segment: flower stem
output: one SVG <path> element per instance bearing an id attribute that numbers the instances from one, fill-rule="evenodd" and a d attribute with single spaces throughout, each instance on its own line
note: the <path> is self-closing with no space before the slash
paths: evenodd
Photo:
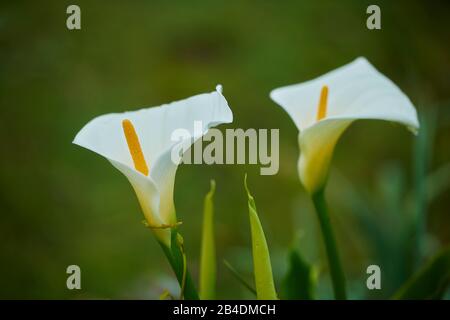
<path id="1" fill-rule="evenodd" d="M 341 300 L 345 300 L 346 298 L 345 278 L 342 267 L 333 231 L 330 221 L 324 195 L 324 188 L 311 195 L 318 217 L 320 223 L 321 229 L 325 244 L 332 281 L 335 298 Z"/>
<path id="2" fill-rule="evenodd" d="M 186 262 L 186 258 L 182 244 L 179 240 L 181 236 L 176 229 L 172 229 L 172 244 L 170 249 L 164 244 L 160 242 L 160 244 L 175 274 L 180 285 L 181 291 L 181 297 L 187 300 L 200 300 L 194 283 L 187 269 Z"/>

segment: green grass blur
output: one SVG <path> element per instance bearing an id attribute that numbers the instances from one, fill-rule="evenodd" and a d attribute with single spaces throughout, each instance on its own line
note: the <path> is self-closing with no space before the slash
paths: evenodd
<path id="1" fill-rule="evenodd" d="M 328 190 L 330 209 L 348 280 L 351 298 L 388 298 L 421 263 L 450 241 L 450 146 L 450 31 L 448 27 L 449 7 L 442 1 L 378 1 L 382 14 L 382 30 L 372 32 L 366 28 L 366 9 L 371 1 L 132 1 L 95 1 L 77 0 L 82 12 L 82 31 L 70 31 L 65 27 L 66 8 L 73 1 L 13 1 L 0 3 L 0 298 L 157 298 L 164 288 L 176 288 L 175 280 L 159 246 L 141 222 L 143 218 L 137 200 L 127 180 L 103 158 L 70 143 L 80 128 L 97 115 L 157 105 L 211 90 L 220 82 L 236 119 L 228 128 L 280 128 L 280 172 L 273 176 L 259 176 L 259 165 L 180 166 L 176 175 L 175 202 L 193 277 L 198 278 L 203 199 L 209 188 L 210 179 L 216 179 L 215 216 L 218 263 L 218 298 L 252 298 L 221 262 L 224 258 L 252 282 L 250 231 L 243 178 L 246 171 L 269 245 L 277 288 L 286 272 L 288 247 L 295 241 L 307 261 L 318 266 L 321 275 L 317 294 L 321 298 L 332 298 L 324 251 L 312 205 L 300 184 L 296 168 L 298 156 L 297 130 L 287 114 L 269 99 L 268 94 L 275 87 L 307 80 L 349 62 L 358 56 L 364 56 L 401 87 L 417 107 L 426 127 L 417 139 L 401 126 L 375 121 L 356 122 L 344 135 L 336 148 Z M 383 272 L 383 290 L 371 293 L 365 288 L 366 266 L 379 263 Z M 66 287 L 66 266 L 78 264 L 82 271 L 82 291 L 69 291 Z"/>

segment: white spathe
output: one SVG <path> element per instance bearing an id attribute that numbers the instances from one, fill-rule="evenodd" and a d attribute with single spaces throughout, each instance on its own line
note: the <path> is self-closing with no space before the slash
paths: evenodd
<path id="1" fill-rule="evenodd" d="M 364 58 L 360 57 L 350 63 L 312 80 L 299 84 L 278 88 L 271 92 L 270 97 L 278 104 L 283 107 L 293 120 L 299 130 L 299 143 L 301 152 L 298 166 L 300 179 L 308 192 L 313 193 L 324 187 L 328 173 L 330 163 L 335 145 L 341 135 L 353 121 L 361 119 L 376 119 L 390 121 L 405 125 L 416 134 L 419 127 L 416 109 L 406 95 L 389 79 L 378 71 Z M 326 117 L 317 121 L 318 104 L 321 90 L 326 85 L 329 89 Z"/>
<path id="2" fill-rule="evenodd" d="M 148 225 L 153 229 L 157 238 L 165 244 L 170 246 L 170 226 L 174 226 L 177 222 L 173 199 L 175 176 L 179 163 L 174 163 L 171 156 L 172 148 L 183 150 L 203 135 L 207 133 L 208 129 L 219 124 L 232 122 L 233 115 L 221 91 L 221 86 L 218 86 L 216 91 L 209 93 L 196 95 L 186 99 L 155 107 L 142 109 L 130 112 L 106 114 L 95 118 L 85 125 L 76 136 L 72 142 L 99 154 L 108 160 L 128 178 L 136 193 Z M 130 120 L 136 131 L 149 171 L 148 177 L 136 170 L 123 130 L 122 123 L 125 119 Z M 188 140 L 171 141 L 172 132 L 177 129 L 187 129 L 193 138 Z M 194 131 L 194 124 L 197 120 L 203 124 L 201 135 Z"/>

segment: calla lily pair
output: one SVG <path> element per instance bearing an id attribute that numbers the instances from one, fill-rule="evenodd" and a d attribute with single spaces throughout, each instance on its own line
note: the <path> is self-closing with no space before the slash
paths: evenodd
<path id="1" fill-rule="evenodd" d="M 106 158 L 128 178 L 136 193 L 148 225 L 152 230 L 163 247 L 183 290 L 186 283 L 186 297 L 196 298 L 197 294 L 187 271 L 181 236 L 174 230 L 178 223 L 173 200 L 174 182 L 178 164 L 172 157 L 174 150 L 180 153 L 206 133 L 210 127 L 233 121 L 232 113 L 218 85 L 216 92 L 194 96 L 190 98 L 157 107 L 130 112 L 103 115 L 92 120 L 75 136 L 74 143 L 93 151 Z M 316 208 L 324 237 L 336 297 L 346 299 L 345 280 L 323 195 L 333 151 L 340 136 L 353 121 L 361 119 L 379 119 L 403 124 L 416 133 L 419 127 L 416 110 L 410 101 L 395 84 L 379 72 L 364 58 L 358 58 L 353 62 L 308 82 L 276 89 L 270 93 L 271 98 L 286 110 L 298 128 L 301 153 L 298 165 L 300 180 L 311 195 Z M 190 140 L 172 141 L 171 136 L 175 129 L 185 129 L 191 133 Z M 200 121 L 204 127 L 200 133 L 193 129 L 195 121 Z M 174 239 L 180 242 L 174 247 Z"/>
<path id="2" fill-rule="evenodd" d="M 194 122 L 201 121 L 203 126 L 202 135 L 206 134 L 209 128 L 224 123 L 230 123 L 233 119 L 232 113 L 219 85 L 216 91 L 191 97 L 187 99 L 156 107 L 143 109 L 131 112 L 107 114 L 97 117 L 84 126 L 74 139 L 74 143 L 99 154 L 108 160 L 127 177 L 135 191 L 148 225 L 154 232 L 158 240 L 166 246 L 170 248 L 171 236 L 171 227 L 178 225 L 174 206 L 173 197 L 175 176 L 178 165 L 171 156 L 172 149 L 177 148 L 181 151 L 201 137 L 198 132 L 193 132 Z M 187 129 L 191 134 L 192 139 L 188 140 L 171 141 L 171 135 L 174 129 Z"/>
<path id="3" fill-rule="evenodd" d="M 340 136 L 353 121 L 361 119 L 372 119 L 385 120 L 402 124 L 408 127 L 412 132 L 417 132 L 419 125 L 416 110 L 406 95 L 390 80 L 378 71 L 364 58 L 359 58 L 346 65 L 310 81 L 273 90 L 270 95 L 273 100 L 286 110 L 299 130 L 299 142 L 301 153 L 298 165 L 300 179 L 308 192 L 312 194 L 324 187 L 334 148 Z"/>

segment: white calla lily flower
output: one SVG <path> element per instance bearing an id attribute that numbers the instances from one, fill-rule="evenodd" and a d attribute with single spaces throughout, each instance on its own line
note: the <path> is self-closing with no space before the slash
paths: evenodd
<path id="1" fill-rule="evenodd" d="M 84 126 L 74 139 L 74 143 L 99 154 L 108 160 L 127 177 L 136 193 L 148 225 L 154 232 L 159 241 L 170 247 L 170 228 L 177 225 L 177 221 L 173 199 L 175 176 L 179 163 L 175 163 L 171 156 L 173 148 L 183 150 L 207 132 L 209 128 L 224 123 L 230 123 L 233 119 L 232 113 L 221 91 L 220 85 L 215 92 L 197 95 L 186 99 L 155 107 L 129 112 L 108 114 L 97 117 Z M 190 132 L 192 138 L 188 140 L 171 141 L 172 132 L 177 129 L 184 129 Z M 203 126 L 202 135 L 193 132 L 195 121 L 200 121 Z"/>
<path id="2" fill-rule="evenodd" d="M 308 192 L 314 193 L 322 189 L 325 185 L 334 148 L 340 136 L 353 121 L 361 119 L 379 119 L 403 124 L 416 133 L 419 127 L 416 109 L 406 95 L 390 80 L 378 71 L 364 58 L 357 58 L 356 60 L 315 79 L 302 83 L 279 88 L 272 91 L 270 95 L 273 100 L 287 111 L 299 130 L 299 143 L 301 152 L 298 166 L 300 179 Z"/>

